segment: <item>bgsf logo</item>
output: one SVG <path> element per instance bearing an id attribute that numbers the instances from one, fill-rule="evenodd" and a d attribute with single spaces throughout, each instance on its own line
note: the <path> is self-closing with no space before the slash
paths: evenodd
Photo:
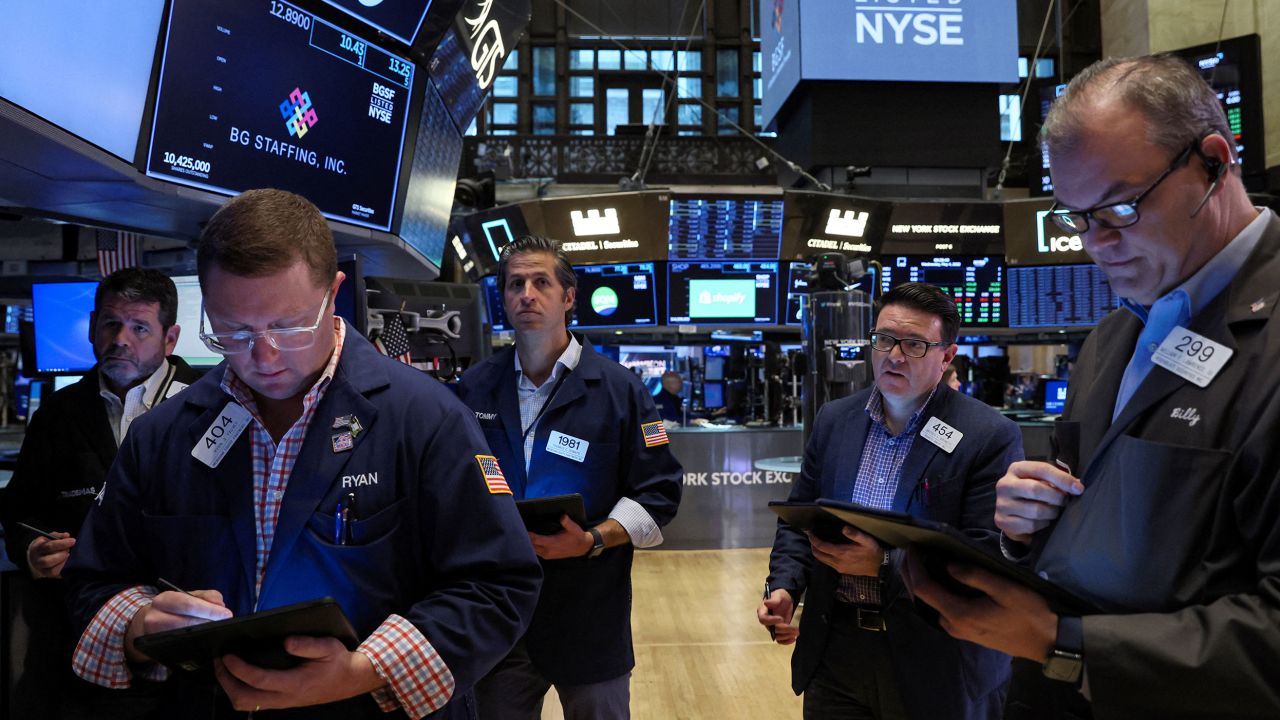
<path id="1" fill-rule="evenodd" d="M 296 87 L 286 100 L 282 102 L 279 107 L 287 128 L 291 136 L 302 137 L 319 122 L 308 93 Z"/>

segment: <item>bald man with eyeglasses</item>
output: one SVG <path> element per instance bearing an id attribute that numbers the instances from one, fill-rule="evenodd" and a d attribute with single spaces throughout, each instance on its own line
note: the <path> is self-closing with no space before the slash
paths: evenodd
<path id="1" fill-rule="evenodd" d="M 869 358 L 875 377 L 874 387 L 824 405 L 816 417 L 799 477 L 788 500 L 799 502 L 832 499 L 948 523 L 995 549 L 997 534 L 992 520 L 996 482 L 1011 462 L 1023 459 L 1020 430 L 993 408 L 950 388 L 941 378 L 955 356 L 960 319 L 954 301 L 936 286 L 907 282 L 884 295 L 870 340 Z M 779 521 L 764 598 L 756 612 L 779 644 L 797 643 L 792 662 L 792 689 L 803 697 L 805 719 L 993 720 L 1001 715 L 1010 662 L 1006 655 L 953 639 L 917 612 L 898 575 L 902 557 L 848 525 L 839 537 L 818 538 Z M 806 605 L 798 627 L 793 616 L 802 595 Z"/>

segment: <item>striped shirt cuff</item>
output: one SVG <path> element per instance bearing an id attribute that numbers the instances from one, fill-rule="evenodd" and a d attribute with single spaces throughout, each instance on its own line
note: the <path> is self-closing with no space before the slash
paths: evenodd
<path id="1" fill-rule="evenodd" d="M 151 603 L 158 590 L 149 586 L 135 586 L 116 594 L 97 612 L 78 642 L 73 658 L 72 669 L 79 677 L 94 684 L 113 689 L 129 689 L 135 670 L 139 678 L 156 681 L 162 681 L 168 678 L 168 669 L 157 663 L 147 663 L 131 669 L 125 654 L 125 640 L 128 627 L 137 612 Z"/>
<path id="2" fill-rule="evenodd" d="M 389 683 L 388 687 L 374 691 L 373 696 L 382 711 L 389 712 L 401 707 L 411 718 L 421 718 L 443 707 L 455 692 L 455 682 L 452 674 L 438 653 L 417 628 L 402 616 L 392 614 L 356 650 L 369 658 L 378 675 Z"/>
<path id="3" fill-rule="evenodd" d="M 634 546 L 638 548 L 648 548 L 660 545 L 663 541 L 662 533 L 653 518 L 642 505 L 627 497 L 621 497 L 610 512 L 609 517 L 621 524 L 628 534 Z"/>

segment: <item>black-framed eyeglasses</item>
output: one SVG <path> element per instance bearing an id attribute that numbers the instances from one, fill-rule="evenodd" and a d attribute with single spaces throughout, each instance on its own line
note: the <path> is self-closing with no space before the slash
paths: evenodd
<path id="1" fill-rule="evenodd" d="M 1207 160 L 1200 149 L 1201 140 L 1196 139 L 1177 155 L 1166 169 L 1153 183 L 1131 200 L 1106 204 L 1083 210 L 1068 210 L 1059 207 L 1056 201 L 1050 210 L 1049 217 L 1063 231 L 1076 234 L 1085 233 L 1089 228 L 1090 217 L 1101 227 L 1111 229 L 1122 229 L 1136 224 L 1141 217 L 1137 206 L 1168 177 L 1185 163 L 1193 152 L 1203 160 Z"/>
<path id="2" fill-rule="evenodd" d="M 880 332 L 872 332 L 869 337 L 871 346 L 874 350 L 887 353 L 892 351 L 895 345 L 901 347 L 903 354 L 913 358 L 923 358 L 931 347 L 944 347 L 951 344 L 946 342 L 933 342 L 911 338 L 899 338 Z"/>
<path id="3" fill-rule="evenodd" d="M 270 346 L 281 351 L 298 351 L 308 349 L 315 344 L 316 332 L 320 326 L 330 298 L 330 293 L 326 292 L 315 322 L 310 326 L 272 329 L 263 331 L 239 331 L 220 333 L 205 333 L 204 316 L 204 302 L 202 298 L 199 337 L 211 351 L 224 355 L 233 355 L 251 351 L 257 338 L 265 338 Z"/>

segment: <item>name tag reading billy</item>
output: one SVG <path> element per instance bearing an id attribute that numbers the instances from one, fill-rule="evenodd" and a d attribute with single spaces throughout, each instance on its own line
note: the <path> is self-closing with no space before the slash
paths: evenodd
<path id="1" fill-rule="evenodd" d="M 924 438 L 944 451 L 949 454 L 953 451 L 963 437 L 964 433 L 935 417 L 928 419 L 920 433 Z"/>
<path id="2" fill-rule="evenodd" d="M 1202 388 L 1206 387 L 1214 378 L 1235 350 L 1180 326 L 1176 326 L 1153 354 L 1153 362 Z"/>
<path id="3" fill-rule="evenodd" d="M 578 462 L 583 462 L 589 447 L 589 442 L 557 431 L 552 431 L 549 437 L 547 448 L 548 452 L 559 455 Z"/>
<path id="4" fill-rule="evenodd" d="M 190 452 L 193 457 L 211 468 L 216 468 L 252 419 L 250 413 L 233 400 L 226 405 Z"/>

